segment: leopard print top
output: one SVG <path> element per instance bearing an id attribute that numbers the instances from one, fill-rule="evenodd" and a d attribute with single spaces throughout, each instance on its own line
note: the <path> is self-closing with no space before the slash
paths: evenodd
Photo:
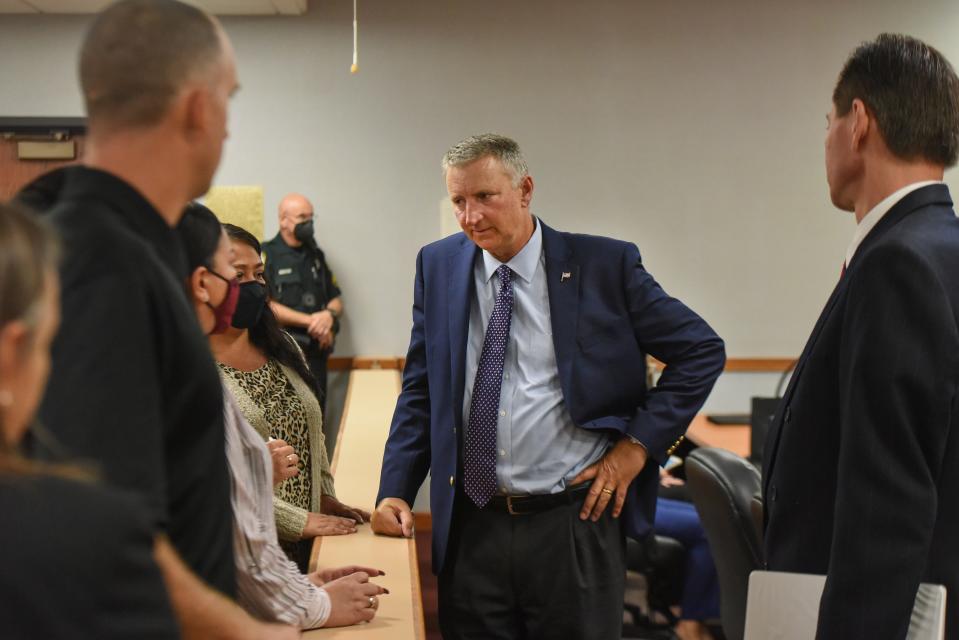
<path id="1" fill-rule="evenodd" d="M 221 363 L 219 365 L 262 410 L 266 420 L 271 426 L 271 437 L 285 441 L 293 447 L 300 459 L 298 465 L 300 473 L 295 477 L 280 484 L 276 492 L 277 497 L 291 504 L 309 511 L 311 507 L 312 486 L 309 432 L 303 405 L 293 386 L 275 361 L 270 359 L 266 364 L 253 371 L 242 371 Z"/>

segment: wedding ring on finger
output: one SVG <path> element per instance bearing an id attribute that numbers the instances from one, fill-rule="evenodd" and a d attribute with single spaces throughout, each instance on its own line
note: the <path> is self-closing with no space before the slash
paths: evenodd
<path id="1" fill-rule="evenodd" d="M 369 608 L 376 609 L 378 608 L 378 600 L 376 596 L 370 596 L 369 599 Z"/>
<path id="2" fill-rule="evenodd" d="M 607 487 L 602 489 L 602 492 L 608 495 L 613 495 L 614 493 L 615 492 L 611 489 Z"/>

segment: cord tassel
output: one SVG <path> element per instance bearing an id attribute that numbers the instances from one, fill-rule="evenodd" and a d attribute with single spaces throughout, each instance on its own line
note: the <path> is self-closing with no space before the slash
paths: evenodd
<path id="1" fill-rule="evenodd" d="M 353 75 L 358 72 L 358 44 L 357 31 L 358 33 L 357 24 L 357 0 L 353 0 L 353 5 L 354 12 L 353 21 L 353 57 L 350 71 Z"/>

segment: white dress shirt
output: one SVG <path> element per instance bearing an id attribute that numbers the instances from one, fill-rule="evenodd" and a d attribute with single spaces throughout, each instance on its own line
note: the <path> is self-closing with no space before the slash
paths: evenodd
<path id="1" fill-rule="evenodd" d="M 497 426 L 497 462 L 496 469 L 498 493 L 512 495 L 535 495 L 562 492 L 578 473 L 602 457 L 611 442 L 609 436 L 602 432 L 581 429 L 575 425 L 566 407 L 554 349 L 541 224 L 534 217 L 535 232 L 520 252 L 505 264 L 512 270 L 513 304 L 510 332 L 506 349 Z M 465 433 L 469 432 L 469 418 L 473 387 L 489 321 L 500 285 L 496 270 L 503 264 L 485 250 L 477 254 L 473 272 L 475 292 L 471 303 L 466 361 L 466 385 L 462 410 Z"/>
<path id="2" fill-rule="evenodd" d="M 320 627 L 327 621 L 331 610 L 330 598 L 324 589 L 314 585 L 285 554 L 279 546 L 274 516 L 271 456 L 262 438 L 246 420 L 229 390 L 224 387 L 224 421 L 227 458 L 232 480 L 231 500 L 233 511 L 237 598 L 242 607 L 257 618 L 294 625 L 304 629 Z"/>
<path id="3" fill-rule="evenodd" d="M 900 201 L 908 194 L 923 187 L 935 184 L 943 184 L 942 181 L 931 180 L 913 183 L 901 188 L 888 196 L 872 208 L 857 225 L 856 231 L 846 253 L 845 265 L 847 269 L 861 243 L 884 216 Z"/>

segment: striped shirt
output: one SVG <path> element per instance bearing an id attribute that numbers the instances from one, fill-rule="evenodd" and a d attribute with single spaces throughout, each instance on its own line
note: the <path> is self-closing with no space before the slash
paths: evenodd
<path id="1" fill-rule="evenodd" d="M 261 437 L 246 420 L 230 392 L 224 389 L 224 418 L 227 458 L 232 478 L 231 500 L 234 517 L 234 546 L 238 601 L 247 611 L 258 618 L 295 625 L 303 629 L 320 627 L 327 621 L 332 606 L 326 591 L 310 582 L 287 557 L 279 546 L 274 517 L 271 456 Z"/>

